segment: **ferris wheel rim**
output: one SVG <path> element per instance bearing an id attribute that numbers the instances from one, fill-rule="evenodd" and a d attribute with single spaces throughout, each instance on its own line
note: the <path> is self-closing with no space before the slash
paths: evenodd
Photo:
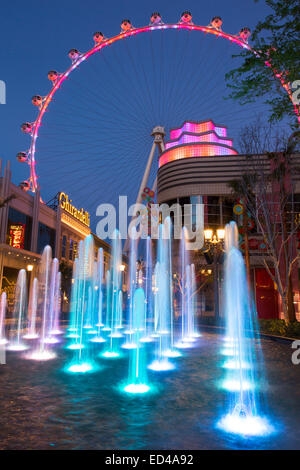
<path id="1" fill-rule="evenodd" d="M 172 29 L 183 30 L 196 31 L 214 35 L 228 40 L 251 52 L 258 57 L 261 55 L 246 42 L 236 35 L 227 33 L 209 26 L 202 26 L 193 24 L 181 23 L 169 23 L 167 24 L 154 24 L 137 28 L 132 28 L 110 38 L 106 38 L 100 43 L 96 44 L 90 49 L 84 53 L 80 53 L 76 59 L 72 61 L 71 66 L 67 68 L 65 72 L 59 74 L 50 91 L 42 100 L 36 120 L 32 123 L 31 142 L 29 149 L 26 153 L 28 158 L 27 162 L 30 167 L 30 176 L 25 183 L 28 183 L 28 188 L 33 192 L 39 191 L 38 177 L 36 173 L 35 166 L 37 162 L 35 158 L 36 152 L 36 142 L 39 136 L 39 129 L 41 125 L 43 117 L 53 97 L 58 90 L 71 73 L 77 69 L 81 63 L 85 62 L 88 58 L 108 46 L 122 39 L 134 36 L 141 33 L 159 30 L 168 30 Z M 265 65 L 271 68 L 274 74 L 274 79 L 279 79 L 281 85 L 287 92 L 291 99 L 291 92 L 282 77 L 277 75 L 270 62 L 266 61 Z M 300 116 L 296 105 L 294 105 L 294 110 L 300 123 Z"/>

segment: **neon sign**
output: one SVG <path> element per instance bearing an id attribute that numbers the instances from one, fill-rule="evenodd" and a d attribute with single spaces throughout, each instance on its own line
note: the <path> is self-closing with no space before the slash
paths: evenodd
<path id="1" fill-rule="evenodd" d="M 59 199 L 60 205 L 63 210 L 68 213 L 88 227 L 90 226 L 90 214 L 86 211 L 84 211 L 81 207 L 81 211 L 71 204 L 72 200 L 63 192 L 62 191 L 59 195 Z"/>
<path id="2" fill-rule="evenodd" d="M 24 246 L 25 224 L 11 224 L 9 230 L 9 245 L 15 248 L 23 249 L 25 247 Z"/>

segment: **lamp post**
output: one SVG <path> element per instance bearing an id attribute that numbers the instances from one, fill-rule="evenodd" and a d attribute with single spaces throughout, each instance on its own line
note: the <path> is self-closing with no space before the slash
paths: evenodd
<path id="1" fill-rule="evenodd" d="M 143 260 L 142 259 L 138 259 L 136 263 L 136 281 L 140 288 L 143 283 L 143 272 L 145 264 Z"/>
<path id="2" fill-rule="evenodd" d="M 224 252 L 224 246 L 225 230 L 222 228 L 217 229 L 215 234 L 212 229 L 208 228 L 204 230 L 204 253 L 212 253 L 213 261 L 214 283 L 214 297 L 215 317 L 219 319 L 219 255 Z"/>

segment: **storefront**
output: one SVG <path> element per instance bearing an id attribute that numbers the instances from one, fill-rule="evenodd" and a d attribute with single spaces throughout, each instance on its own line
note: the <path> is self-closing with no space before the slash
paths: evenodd
<path id="1" fill-rule="evenodd" d="M 91 234 L 90 223 L 90 214 L 82 208 L 77 208 L 69 195 L 62 192 L 58 193 L 48 206 L 43 203 L 38 191 L 33 194 L 26 192 L 11 182 L 11 174 L 9 162 L 0 176 L 0 200 L 3 201 L 3 206 L 0 210 L 0 291 L 7 291 L 9 308 L 12 306 L 13 294 L 19 270 L 24 268 L 27 272 L 27 278 L 29 284 L 38 273 L 39 263 L 43 249 L 46 245 L 50 245 L 52 249 L 52 256 L 58 258 L 60 262 L 60 269 L 62 273 L 62 286 L 64 305 L 64 310 L 68 309 L 72 279 L 72 273 L 73 263 L 77 255 L 79 242 Z M 95 242 L 95 248 L 103 247 L 106 270 L 107 271 L 110 260 L 110 245 L 93 235 Z"/>
<path id="2" fill-rule="evenodd" d="M 185 122 L 180 128 L 171 130 L 171 140 L 165 143 L 166 150 L 160 155 L 157 179 L 157 196 L 159 204 L 166 204 L 170 207 L 176 202 L 182 207 L 186 204 L 193 204 L 198 200 L 204 205 L 204 227 L 211 229 L 212 233 L 225 226 L 230 220 L 235 220 L 238 226 L 240 247 L 243 252 L 244 232 L 242 213 L 243 209 L 239 201 L 234 198 L 230 184 L 233 180 L 238 180 L 247 168 L 247 156 L 238 154 L 232 145 L 232 139 L 227 138 L 227 129 L 223 126 L 215 125 L 212 121 L 202 122 Z M 259 318 L 279 318 L 283 315 L 275 285 L 265 268 L 264 260 L 266 249 L 262 234 L 258 231 L 254 221 L 251 217 L 247 217 L 252 285 Z M 199 290 L 198 300 L 204 315 L 211 316 L 215 314 L 214 308 L 215 300 L 219 298 L 219 311 L 222 315 L 222 294 L 221 290 L 224 258 L 220 249 L 215 264 L 209 253 L 204 254 L 201 250 L 190 253 L 192 261 L 195 265 L 197 271 L 198 285 L 204 286 Z M 294 287 L 294 303 L 297 317 L 300 321 L 300 307 L 299 280 L 295 278 Z M 300 179 L 297 183 L 296 193 L 300 198 Z M 178 250 L 173 250 L 173 259 L 175 263 Z M 300 157 L 295 155 L 295 160 Z"/>

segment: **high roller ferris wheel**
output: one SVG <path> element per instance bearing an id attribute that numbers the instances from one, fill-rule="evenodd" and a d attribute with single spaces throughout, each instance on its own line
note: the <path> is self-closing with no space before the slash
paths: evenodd
<path id="1" fill-rule="evenodd" d="M 64 73 L 60 73 L 54 70 L 49 71 L 48 78 L 52 84 L 52 88 L 46 96 L 36 95 L 32 97 L 32 104 L 38 108 L 38 114 L 35 122 L 26 122 L 22 124 L 21 128 L 24 133 L 30 136 L 30 145 L 28 150 L 17 154 L 18 161 L 29 165 L 30 171 L 30 175 L 28 179 L 23 181 L 20 186 L 23 190 L 35 192 L 40 189 L 36 166 L 38 162 L 36 154 L 36 147 L 40 129 L 46 112 L 56 93 L 62 86 L 65 80 L 69 78 L 73 72 L 90 57 L 107 47 L 124 39 L 148 32 L 159 30 L 181 30 L 195 31 L 225 39 L 232 43 L 250 51 L 258 57 L 260 52 L 253 50 L 248 42 L 251 34 L 250 28 L 246 27 L 241 28 L 238 34 L 235 35 L 226 33 L 222 30 L 222 20 L 219 16 L 215 16 L 207 26 L 201 26 L 193 24 L 192 14 L 186 10 L 182 14 L 178 23 L 164 23 L 160 14 L 156 12 L 151 15 L 150 24 L 147 26 L 137 28 L 133 26 L 130 20 L 126 19 L 121 22 L 121 32 L 117 35 L 107 39 L 102 32 L 97 32 L 93 34 L 94 46 L 86 52 L 83 53 L 76 49 L 71 49 L 68 54 L 71 64 Z M 153 144 L 148 159 L 140 188 L 138 194 L 137 201 L 138 203 L 143 189 L 147 184 L 152 163 L 155 146 L 158 147 L 161 153 L 164 149 L 163 145 L 164 129 L 160 126 L 153 128 Z M 281 86 L 286 90 L 292 102 L 292 91 L 289 83 L 287 79 L 287 74 L 281 73 L 273 69 L 270 59 L 267 58 L 264 63 L 273 70 L 275 79 L 279 79 Z M 299 112 L 298 108 L 294 105 L 295 111 L 300 122 Z"/>

